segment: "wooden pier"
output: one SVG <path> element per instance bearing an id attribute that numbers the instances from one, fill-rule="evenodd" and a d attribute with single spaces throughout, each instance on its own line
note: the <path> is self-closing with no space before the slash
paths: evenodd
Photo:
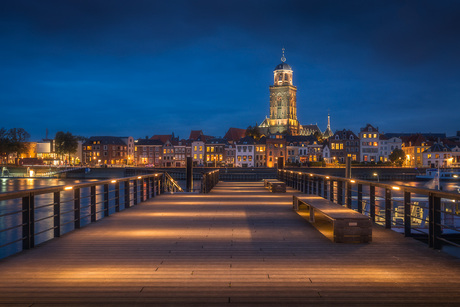
<path id="1" fill-rule="evenodd" d="M 286 194 L 274 194 L 265 189 L 262 182 L 221 182 L 208 194 L 164 194 L 36 247 L 0 261 L 0 305 L 29 306 L 61 305 L 86 306 L 201 305 L 273 306 L 288 305 L 333 305 L 344 306 L 367 305 L 460 306 L 460 260 L 442 252 L 430 249 L 425 244 L 377 226 L 373 226 L 373 241 L 368 244 L 347 244 L 333 243 L 292 210 L 292 196 L 298 192 L 288 188 Z"/>

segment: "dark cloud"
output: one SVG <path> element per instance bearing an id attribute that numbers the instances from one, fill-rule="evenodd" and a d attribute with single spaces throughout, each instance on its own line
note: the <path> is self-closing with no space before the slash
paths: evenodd
<path id="1" fill-rule="evenodd" d="M 377 122 L 381 127 L 388 123 L 387 131 L 395 129 L 401 131 L 412 127 L 400 115 L 405 113 L 416 119 L 429 112 L 434 117 L 428 124 L 431 130 L 454 131 L 456 122 L 439 120 L 446 111 L 458 110 L 460 61 L 457 54 L 460 46 L 460 2 L 415 0 L 409 1 L 329 1 L 123 1 L 119 0 L 29 1 L 14 0 L 0 2 L 0 98 L 8 127 L 24 125 L 17 113 L 24 112 L 29 116 L 30 130 L 51 126 L 61 131 L 60 125 L 74 125 L 79 134 L 115 133 L 140 135 L 184 129 L 179 133 L 185 136 L 190 128 L 210 130 L 212 134 L 221 135 L 230 126 L 243 127 L 261 121 L 268 112 L 268 86 L 272 81 L 272 70 L 279 61 L 281 47 L 285 45 L 288 61 L 294 69 L 294 82 L 298 86 L 299 118 L 300 122 L 325 124 L 327 109 L 332 109 L 335 128 L 357 129 L 367 122 Z M 109 120 L 79 123 L 80 118 L 87 118 L 89 113 Z M 72 120 L 60 120 L 59 111 L 76 115 Z M 27 111 L 21 111 L 19 105 L 27 107 Z M 40 116 L 41 112 L 54 117 Z"/>

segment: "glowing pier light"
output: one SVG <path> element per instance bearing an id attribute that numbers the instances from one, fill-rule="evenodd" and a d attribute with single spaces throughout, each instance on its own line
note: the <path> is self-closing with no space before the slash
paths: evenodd
<path id="1" fill-rule="evenodd" d="M 112 180 L 111 183 L 116 183 L 117 181 L 116 180 Z"/>
<path id="2" fill-rule="evenodd" d="M 328 176 L 326 176 L 326 179 L 330 179 L 330 177 Z"/>
<path id="3" fill-rule="evenodd" d="M 64 190 L 71 190 L 74 188 L 71 186 L 68 186 L 64 187 Z"/>
<path id="4" fill-rule="evenodd" d="M 140 179 L 143 177 L 140 176 L 136 178 Z"/>
<path id="5" fill-rule="evenodd" d="M 354 180 L 350 180 L 351 183 L 355 183 L 357 181 Z"/>
<path id="6" fill-rule="evenodd" d="M 396 186 L 393 186 L 392 189 L 396 190 L 400 190 L 400 187 Z"/>

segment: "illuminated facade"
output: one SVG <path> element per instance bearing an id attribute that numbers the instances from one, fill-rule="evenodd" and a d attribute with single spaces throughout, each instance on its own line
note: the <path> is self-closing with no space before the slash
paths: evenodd
<path id="1" fill-rule="evenodd" d="M 274 83 L 269 87 L 270 95 L 270 117 L 265 119 L 259 127 L 265 135 L 279 133 L 283 134 L 298 135 L 300 130 L 300 126 L 297 117 L 296 93 L 298 89 L 293 84 L 293 71 L 290 65 L 285 63 L 286 59 L 284 56 L 284 47 L 283 49 L 283 55 L 281 59 L 282 63 L 276 66 L 274 72 Z"/>
<path id="2" fill-rule="evenodd" d="M 128 149 L 128 144 L 124 140 L 128 139 L 132 139 L 132 137 L 126 138 L 106 136 L 93 136 L 83 143 L 83 163 L 90 165 L 125 165 L 129 162 Z M 134 151 L 134 145 L 133 147 L 133 153 Z"/>
<path id="3" fill-rule="evenodd" d="M 143 139 L 139 139 L 134 142 L 134 160 L 136 165 L 142 165 L 146 166 L 157 167 L 161 166 L 163 143 L 159 140 Z"/>
<path id="4" fill-rule="evenodd" d="M 368 123 L 365 127 L 360 129 L 359 137 L 361 142 L 360 151 L 360 162 L 377 162 L 380 160 L 379 155 L 379 146 L 380 134 L 378 129 L 369 124 Z"/>

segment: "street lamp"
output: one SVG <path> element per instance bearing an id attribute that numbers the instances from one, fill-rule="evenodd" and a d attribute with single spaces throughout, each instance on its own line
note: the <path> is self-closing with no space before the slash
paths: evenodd
<path id="1" fill-rule="evenodd" d="M 377 181 L 379 182 L 379 177 L 378 173 L 372 173 L 374 174 L 372 175 L 377 177 Z"/>

